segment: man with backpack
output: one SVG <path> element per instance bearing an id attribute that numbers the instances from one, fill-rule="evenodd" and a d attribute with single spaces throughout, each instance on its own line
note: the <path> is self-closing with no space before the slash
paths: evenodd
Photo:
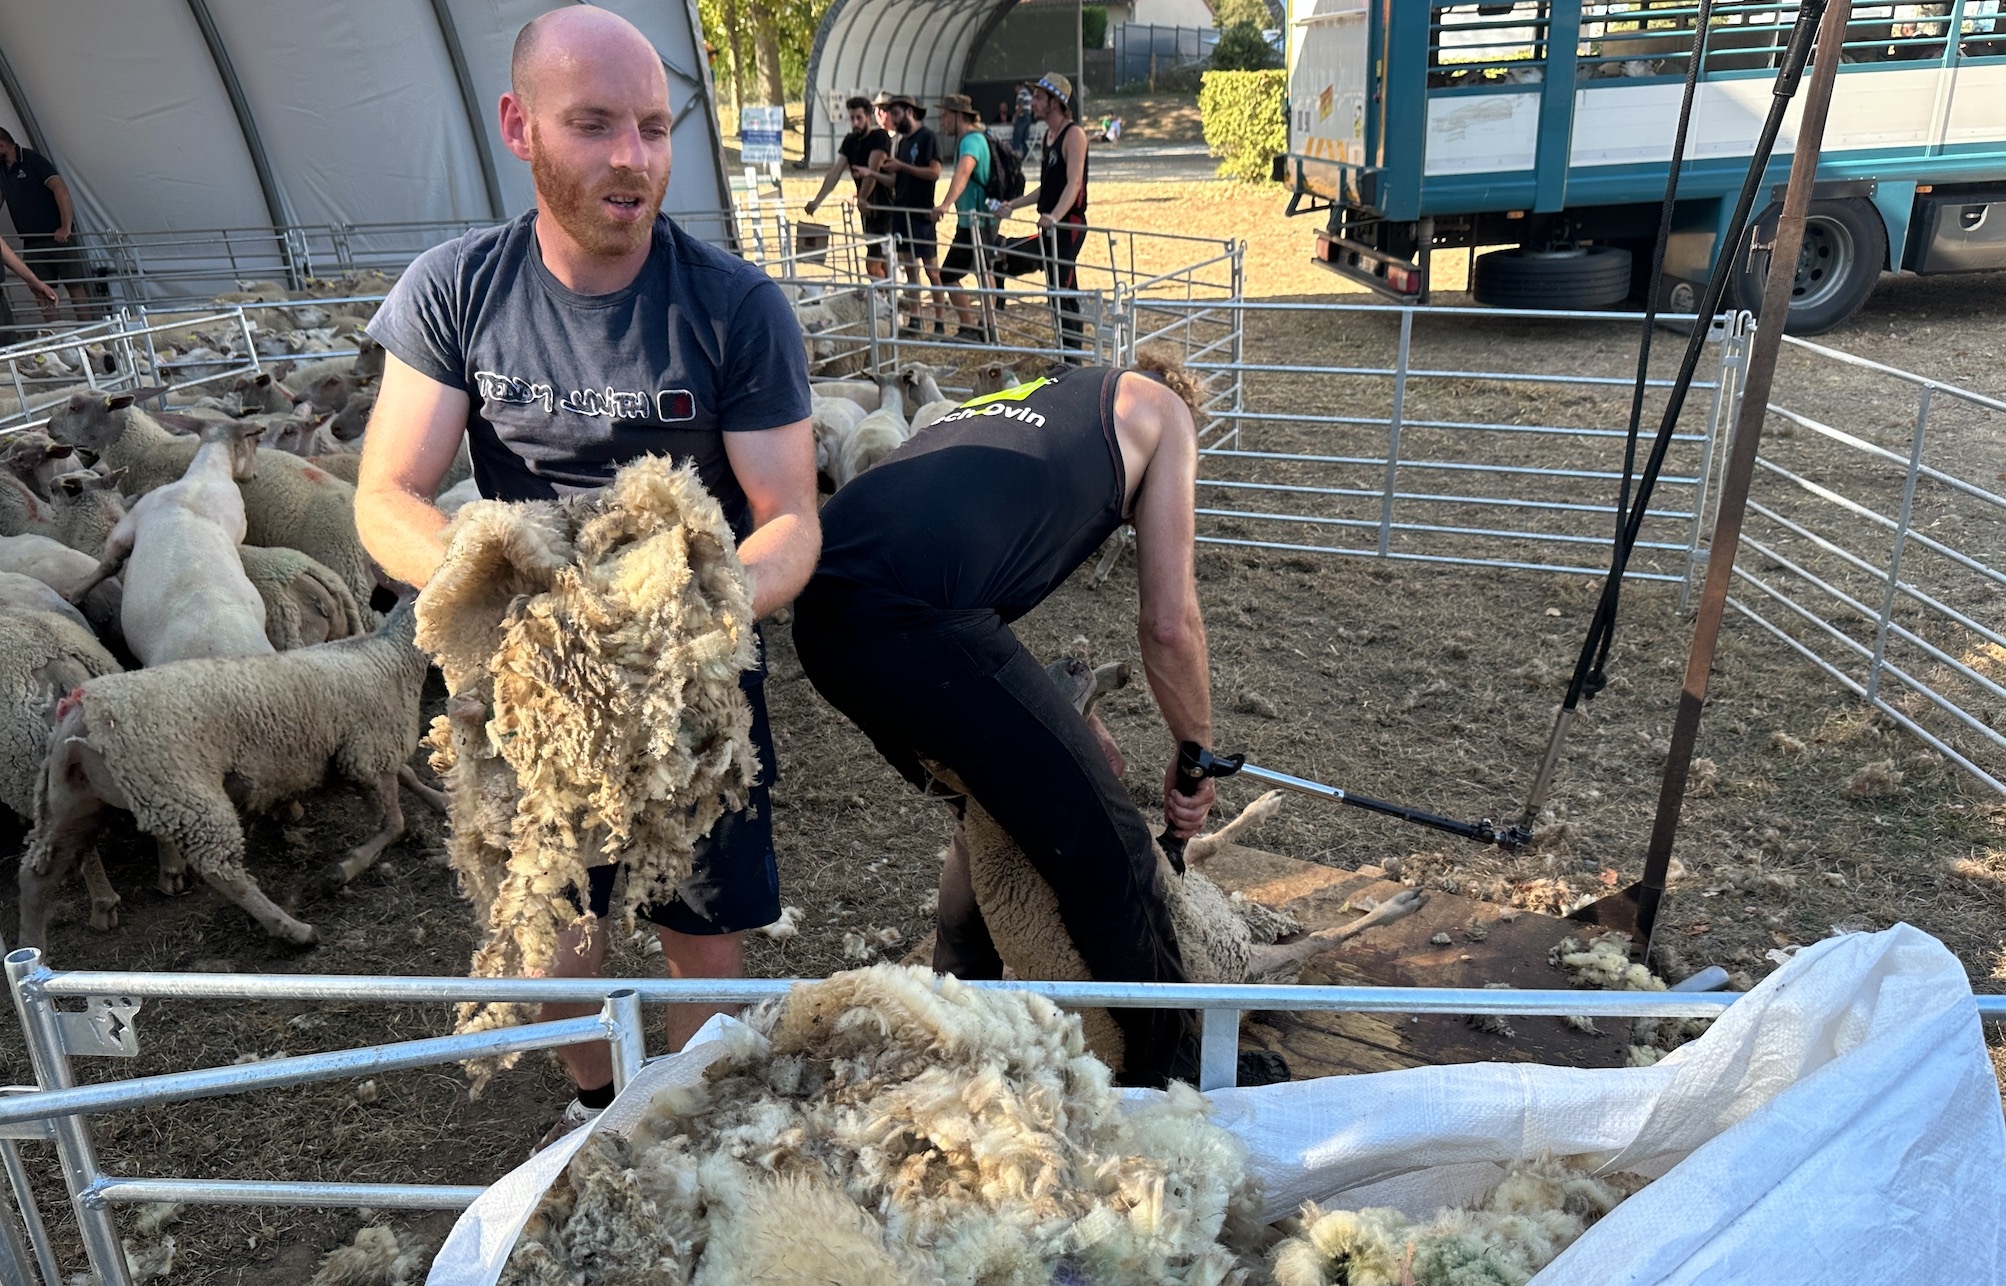
<path id="1" fill-rule="evenodd" d="M 982 125 L 979 112 L 966 94 L 944 95 L 939 105 L 941 135 L 955 150 L 956 158 L 948 191 L 933 215 L 943 218 L 950 208 L 956 212 L 957 226 L 953 242 L 941 266 L 941 276 L 951 289 L 973 273 L 977 289 L 987 288 L 991 280 L 987 267 L 993 245 L 991 203 L 1001 199 L 1000 182 L 1008 162 L 1003 160 L 1004 149 L 993 144 Z M 988 342 L 993 342 L 992 327 L 980 324 L 981 314 L 968 292 L 950 289 L 949 298 L 956 312 L 959 337 L 975 338 L 979 334 Z M 1021 189 L 1022 175 L 1018 169 L 1016 178 Z"/>

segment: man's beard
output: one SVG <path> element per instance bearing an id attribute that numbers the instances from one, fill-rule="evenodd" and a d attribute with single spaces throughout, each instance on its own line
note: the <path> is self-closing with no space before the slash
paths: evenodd
<path id="1" fill-rule="evenodd" d="M 617 259 L 647 244 L 652 237 L 654 218 L 659 212 L 668 182 L 666 173 L 650 189 L 641 177 L 630 171 L 615 171 L 605 191 L 593 191 L 582 177 L 561 167 L 546 149 L 535 146 L 532 133 L 531 164 L 534 187 L 550 217 L 590 256 Z M 601 197 L 609 195 L 639 197 L 648 216 L 625 225 L 609 218 L 601 208 Z"/>

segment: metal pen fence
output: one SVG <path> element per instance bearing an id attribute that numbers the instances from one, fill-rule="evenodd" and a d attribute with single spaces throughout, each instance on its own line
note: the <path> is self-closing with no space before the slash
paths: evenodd
<path id="1" fill-rule="evenodd" d="M 1996 791 L 2006 793 L 2006 495 L 2005 479 L 2006 401 L 1786 335 L 1729 602 L 1740 614 L 1802 655 L 1867 704 Z"/>
<path id="2" fill-rule="evenodd" d="M 615 1087 L 625 1087 L 645 1061 L 643 1003 L 707 1002 L 745 1004 L 782 998 L 799 980 L 509 979 L 56 971 L 47 967 L 39 950 L 25 949 L 6 955 L 6 971 L 36 1084 L 0 1088 L 0 1154 L 14 1199 L 14 1220 L 0 1210 L 0 1280 L 29 1282 L 31 1266 L 48 1286 L 65 1281 L 56 1247 L 35 1196 L 21 1142 L 49 1143 L 91 1269 L 104 1286 L 129 1286 L 115 1207 L 152 1202 L 245 1206 L 430 1210 L 465 1209 L 484 1189 L 479 1183 L 457 1185 L 113 1176 L 98 1159 L 91 1117 L 132 1108 L 449 1064 L 463 1060 L 604 1040 L 612 1046 Z M 427 1003 L 600 1002 L 598 1015 L 458 1036 L 446 1036 L 80 1085 L 73 1060 L 90 1057 L 134 1057 L 140 1045 L 136 1015 L 147 1002 L 160 1000 Z M 1385 987 L 1026 982 L 965 984 L 1042 995 L 1064 1005 L 1187 1009 L 1201 1014 L 1200 1089 L 1233 1084 L 1242 1012 L 1287 1011 L 1712 1018 L 1738 998 L 1735 993 L 1393 988 Z M 2006 997 L 1978 1000 L 1986 1016 L 2006 1016 Z"/>
<path id="3" fill-rule="evenodd" d="M 1247 302 L 1182 304 L 1160 300 L 1137 308 L 1138 339 L 1184 344 L 1190 368 L 1205 375 L 1210 402 L 1201 430 L 1200 543 L 1452 565 L 1602 576 L 1615 528 L 1614 498 L 1621 472 L 1631 377 L 1579 373 L 1575 345 L 1634 330 L 1642 321 L 1634 314 Z M 1686 583 L 1691 575 L 1712 446 L 1731 406 L 1746 348 L 1745 330 L 1722 323 L 1711 329 L 1712 378 L 1694 381 L 1697 426 L 1677 434 L 1629 575 L 1635 579 Z M 1351 360 L 1329 363 L 1227 360 L 1226 351 L 1244 343 L 1245 319 L 1265 315 L 1326 327 L 1343 318 Z M 1556 331 L 1546 370 L 1471 366 L 1464 351 L 1471 323 L 1487 328 L 1543 327 Z M 1668 379 L 1653 377 L 1645 417 L 1652 424 Z"/>

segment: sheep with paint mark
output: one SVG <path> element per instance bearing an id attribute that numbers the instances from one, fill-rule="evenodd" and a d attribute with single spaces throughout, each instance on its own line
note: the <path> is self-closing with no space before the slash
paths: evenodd
<path id="1" fill-rule="evenodd" d="M 88 680 L 64 698 L 34 802 L 36 820 L 20 870 L 22 943 L 44 944 L 51 894 L 94 847 L 106 808 L 124 809 L 162 845 L 163 879 L 171 884 L 189 867 L 249 913 L 269 935 L 299 944 L 317 941 L 316 930 L 274 904 L 244 867 L 245 837 L 237 809 L 265 810 L 316 789 L 333 773 L 348 778 L 374 796 L 382 814 L 379 830 L 317 876 L 316 889 L 331 890 L 354 878 L 404 831 L 399 781 L 438 803 L 437 793 L 420 786 L 405 762 L 418 745 L 425 656 L 412 645 L 415 612 L 406 602 L 374 634 L 271 655 L 195 660 Z"/>

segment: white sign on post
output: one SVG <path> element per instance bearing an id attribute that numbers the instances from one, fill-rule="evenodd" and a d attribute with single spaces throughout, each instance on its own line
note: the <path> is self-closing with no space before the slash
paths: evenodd
<path id="1" fill-rule="evenodd" d="M 785 123 L 785 110 L 783 106 L 747 106 L 743 108 L 740 124 L 741 160 L 746 165 L 778 165 L 783 161 L 782 140 Z"/>

